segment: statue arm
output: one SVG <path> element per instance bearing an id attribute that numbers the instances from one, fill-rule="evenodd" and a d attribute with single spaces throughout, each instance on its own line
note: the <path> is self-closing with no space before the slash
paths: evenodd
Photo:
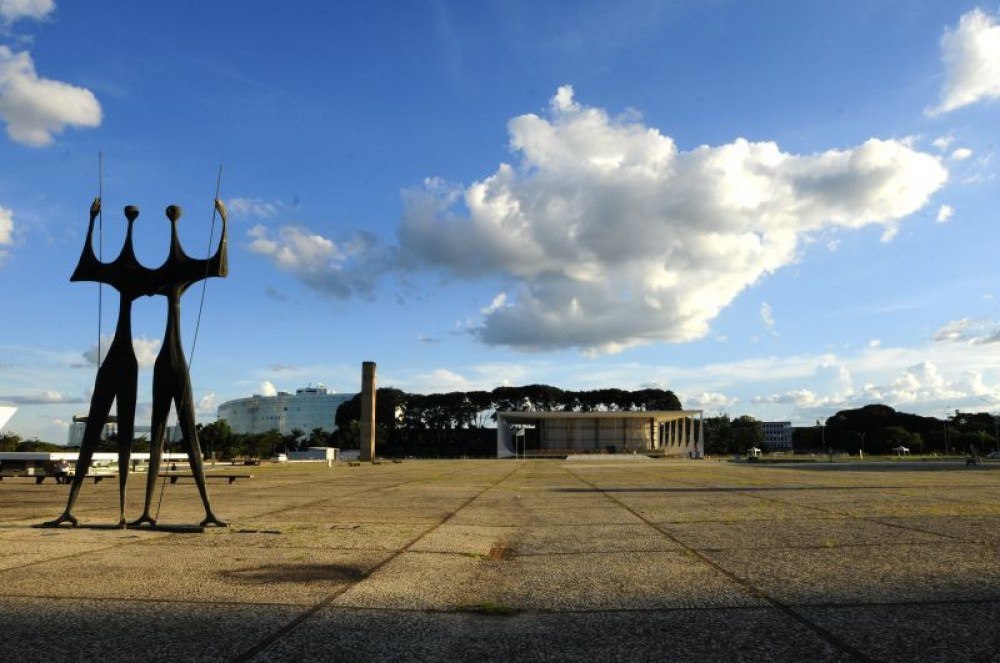
<path id="1" fill-rule="evenodd" d="M 98 259 L 93 250 L 93 234 L 96 218 L 100 215 L 101 203 L 100 198 L 95 198 L 90 208 L 89 223 L 85 241 L 78 264 L 70 278 L 71 281 L 88 281 L 107 282 L 107 266 Z"/>
<path id="2" fill-rule="evenodd" d="M 209 260 L 209 266 L 208 275 L 214 277 L 224 277 L 228 275 L 227 240 L 227 211 L 222 201 L 215 198 L 214 205 L 222 221 L 222 229 L 219 244 L 216 252 Z"/>

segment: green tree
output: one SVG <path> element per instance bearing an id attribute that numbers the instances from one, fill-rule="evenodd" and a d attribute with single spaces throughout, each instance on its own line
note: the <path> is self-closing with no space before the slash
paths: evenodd
<path id="1" fill-rule="evenodd" d="M 198 424 L 196 428 L 201 448 L 212 458 L 222 457 L 230 458 L 240 453 L 233 448 L 237 438 L 226 420 L 221 419 L 209 424 Z"/>
<path id="2" fill-rule="evenodd" d="M 765 449 L 763 429 L 761 422 L 750 415 L 741 415 L 732 421 L 733 439 L 733 444 L 738 451 L 743 452 L 748 450 L 752 447 Z"/>
<path id="3" fill-rule="evenodd" d="M 11 432 L 0 434 L 0 451 L 5 452 L 11 452 L 16 450 L 21 441 L 21 437 L 15 433 Z"/>

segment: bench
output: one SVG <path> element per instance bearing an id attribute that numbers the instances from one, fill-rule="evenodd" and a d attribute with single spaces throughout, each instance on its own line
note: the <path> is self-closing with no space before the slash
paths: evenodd
<path id="1" fill-rule="evenodd" d="M 34 479 L 36 484 L 42 484 L 48 478 L 56 479 L 56 483 L 70 483 L 73 475 L 57 476 L 59 475 L 48 475 L 44 474 L 40 475 L 14 474 L 10 473 L 0 473 L 0 482 L 5 478 L 27 478 Z M 117 474 L 111 473 L 105 473 L 101 474 L 88 474 L 87 477 L 93 478 L 95 484 L 106 478 L 112 478 L 117 476 Z"/>
<path id="2" fill-rule="evenodd" d="M 211 473 L 207 473 L 203 476 L 206 480 L 211 479 L 227 479 L 229 484 L 233 483 L 238 479 L 248 479 L 253 478 L 253 474 L 233 474 Z M 175 484 L 179 478 L 194 478 L 194 473 L 188 473 L 168 471 L 160 473 L 160 477 L 168 477 L 171 484 Z"/>

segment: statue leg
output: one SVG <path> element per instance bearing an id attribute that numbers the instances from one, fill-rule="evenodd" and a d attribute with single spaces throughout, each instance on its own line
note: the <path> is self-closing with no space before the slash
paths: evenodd
<path id="1" fill-rule="evenodd" d="M 98 444 L 115 396 L 114 390 L 108 383 L 108 379 L 114 377 L 114 371 L 106 371 L 107 361 L 99 370 L 84 432 L 66 507 L 62 515 L 55 520 L 43 523 L 44 526 L 55 527 L 67 522 L 74 526 L 79 523 L 71 513 L 83 482 L 89 470 L 93 456 Z"/>
<path id="2" fill-rule="evenodd" d="M 154 365 L 152 423 L 150 445 L 150 460 L 148 469 L 143 513 L 141 517 L 129 524 L 134 527 L 145 523 L 153 526 L 157 523 L 151 515 L 151 505 L 155 489 L 156 482 L 159 475 L 166 434 L 166 429 L 171 401 L 171 395 L 167 376 L 161 368 L 160 361 Z"/>
<path id="3" fill-rule="evenodd" d="M 205 508 L 206 518 L 199 524 L 203 526 L 212 525 L 223 527 L 228 526 L 216 517 L 212 510 L 205 482 L 202 455 L 195 425 L 194 407 L 191 392 L 189 377 L 186 370 L 181 378 L 182 386 L 180 390 L 180 397 L 176 399 L 178 421 L 185 439 L 185 444 L 192 472 Z"/>
<path id="4" fill-rule="evenodd" d="M 120 508 L 119 527 L 126 527 L 125 513 L 126 491 L 129 472 L 129 464 L 134 436 L 134 425 L 137 394 L 137 387 L 138 369 L 136 363 L 123 369 L 120 376 L 122 383 L 117 396 L 118 440 L 118 453 Z"/>

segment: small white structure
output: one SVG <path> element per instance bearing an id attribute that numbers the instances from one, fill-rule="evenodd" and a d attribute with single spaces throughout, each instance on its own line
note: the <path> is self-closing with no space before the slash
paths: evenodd
<path id="1" fill-rule="evenodd" d="M 332 447 L 310 447 L 304 451 L 289 451 L 286 455 L 288 461 L 315 462 L 330 462 L 338 460 L 338 455 L 339 449 Z"/>
<path id="2" fill-rule="evenodd" d="M 898 455 L 909 455 L 910 451 L 907 447 L 901 445 L 890 449 Z"/>

